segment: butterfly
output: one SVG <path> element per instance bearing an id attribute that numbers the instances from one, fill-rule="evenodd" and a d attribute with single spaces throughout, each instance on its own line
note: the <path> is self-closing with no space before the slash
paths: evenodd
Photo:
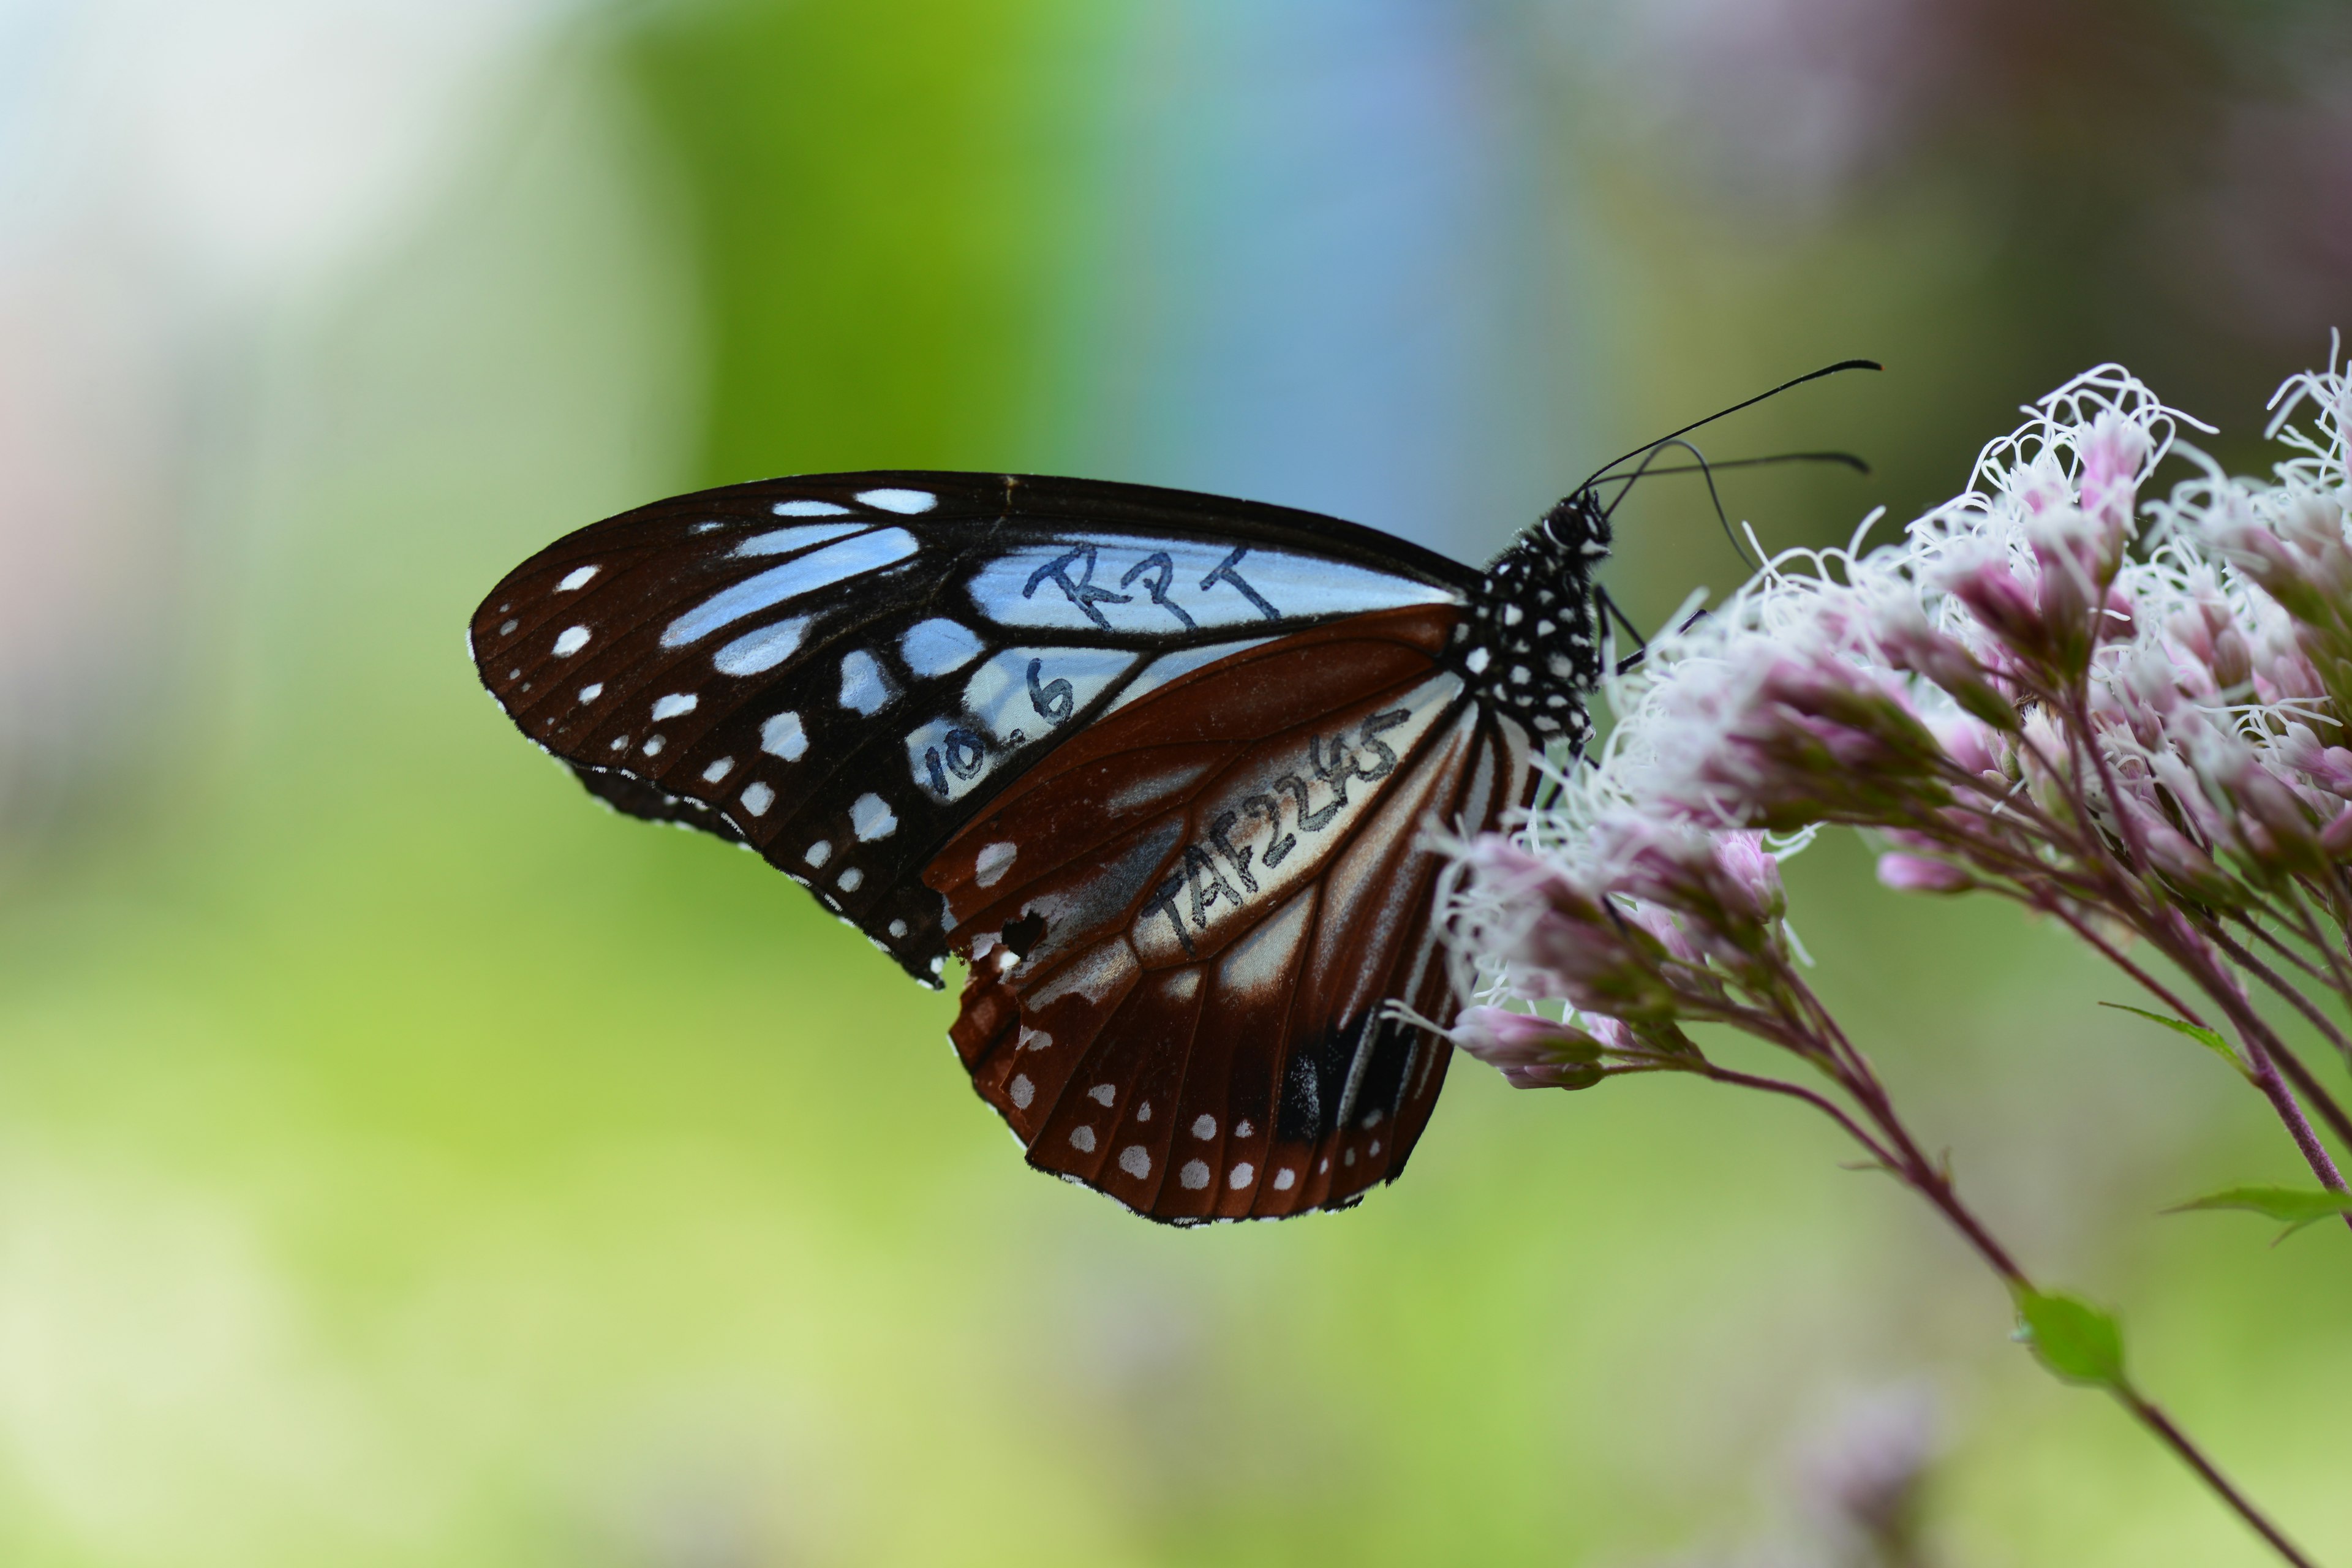
<path id="1" fill-rule="evenodd" d="M 696 827 L 751 847 L 925 984 L 940 987 L 950 955 L 970 966 L 950 1038 L 975 1089 L 1025 1144 L 1029 1163 L 1103 1193 L 1150 1218 L 1178 1225 L 1345 1207 L 1402 1171 L 1444 1084 L 1456 1003 L 1434 916 L 1440 861 L 1427 833 L 1493 831 L 1534 797 L 1543 756 L 1577 753 L 1591 734 L 1584 700 L 1602 674 L 1604 597 L 1591 576 L 1611 545 L 1610 512 L 1590 479 L 1479 571 L 1368 527 L 1276 506 L 1128 484 L 1020 475 L 877 470 L 744 483 L 656 502 L 568 534 L 512 571 L 474 612 L 469 645 L 484 684 L 515 724 L 619 811 Z"/>
<path id="2" fill-rule="evenodd" d="M 951 953 L 971 966 L 951 1038 L 980 1094 L 1006 1119 L 1036 1163 L 1165 1221 L 1280 1215 L 1347 1205 L 1402 1169 L 1441 1088 L 1450 1047 L 1384 1009 L 1393 998 L 1442 1023 L 1454 1006 L 1433 917 L 1437 859 L 1423 841 L 1431 825 L 1478 832 L 1528 801 L 1544 743 L 1581 744 L 1601 654 L 1589 574 L 1608 547 L 1608 521 L 1589 489 L 1564 502 L 1482 573 L 1376 531 L 1300 510 L 1139 486 L 1026 476 L 868 471 L 741 484 L 655 503 L 577 531 L 516 568 L 475 612 L 469 641 L 485 685 L 515 723 L 615 808 L 748 844 L 926 984 L 939 985 Z"/>

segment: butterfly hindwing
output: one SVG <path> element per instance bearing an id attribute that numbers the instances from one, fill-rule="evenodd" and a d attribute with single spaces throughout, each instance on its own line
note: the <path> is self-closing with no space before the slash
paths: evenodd
<path id="1" fill-rule="evenodd" d="M 1012 784 L 940 851 L 926 878 L 943 892 L 973 964 L 954 1038 L 977 1087 L 1029 1147 L 1031 1163 L 1099 1189 L 1152 1217 L 1181 1223 L 1342 1206 L 1400 1171 L 1434 1102 L 1449 1047 L 1383 1010 L 1392 998 L 1442 1021 L 1453 1004 L 1432 921 L 1437 859 L 1423 841 L 1433 822 L 1475 832 L 1525 801 L 1532 773 L 1525 731 L 1484 710 L 1446 655 L 1461 620 L 1458 606 L 1423 605 L 1368 612 L 1234 652 L 1098 721 Z"/>
<path id="2" fill-rule="evenodd" d="M 1477 574 L 1385 535 L 1307 512 L 1141 487 L 1012 476 L 881 471 L 769 481 L 682 496 L 607 520 L 561 540 L 510 574 L 476 611 L 470 638 L 482 679 L 517 724 L 619 810 L 700 827 L 752 847 L 930 984 L 965 938 L 922 873 L 950 840 L 1006 789 L 1159 691 L 1253 647 L 1360 615 L 1412 608 L 1439 619 L 1458 615 Z"/>

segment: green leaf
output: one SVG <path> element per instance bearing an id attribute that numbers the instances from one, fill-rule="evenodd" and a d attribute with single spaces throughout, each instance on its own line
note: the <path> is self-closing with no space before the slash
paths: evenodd
<path id="1" fill-rule="evenodd" d="M 2167 1213 L 2209 1210 L 2238 1209 L 2255 1213 L 2286 1223 L 2287 1228 L 2275 1238 L 2273 1245 L 2308 1226 L 2352 1211 L 2352 1193 L 2267 1186 L 2247 1186 L 2226 1189 L 2168 1209 Z"/>
<path id="2" fill-rule="evenodd" d="M 2252 1076 L 2251 1071 L 2228 1042 L 2216 1031 L 2132 1005 L 2102 1001 L 2099 1005 L 2133 1014 L 2158 1024 L 2200 1043 L 2221 1057 L 2242 1075 Z"/>
<path id="3" fill-rule="evenodd" d="M 2016 1338 L 2030 1346 L 2040 1362 L 2063 1382 L 2121 1392 L 2126 1388 L 2121 1331 L 2114 1317 L 2075 1297 L 2018 1286 L 2012 1288 L 2020 1319 Z"/>

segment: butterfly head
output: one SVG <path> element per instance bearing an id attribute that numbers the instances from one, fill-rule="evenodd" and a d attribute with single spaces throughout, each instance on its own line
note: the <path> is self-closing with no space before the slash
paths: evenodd
<path id="1" fill-rule="evenodd" d="M 1591 735 L 1584 700 L 1601 675 L 1601 651 L 1592 574 L 1610 550 L 1610 519 L 1589 487 L 1560 500 L 1490 563 L 1473 598 L 1471 616 L 1459 638 L 1459 665 L 1488 705 L 1520 720 L 1544 741 L 1559 740 L 1580 748 Z"/>

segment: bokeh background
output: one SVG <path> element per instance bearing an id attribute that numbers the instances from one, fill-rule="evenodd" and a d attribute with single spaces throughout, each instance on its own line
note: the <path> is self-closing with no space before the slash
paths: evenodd
<path id="1" fill-rule="evenodd" d="M 1807 388 L 1707 433 L 1713 457 L 1842 446 L 1877 470 L 1742 473 L 1726 496 L 1769 544 L 1843 539 L 1873 505 L 1903 518 L 1951 492 L 2019 404 L 2098 359 L 2122 358 L 2257 465 L 2263 401 L 2352 310 L 2352 55 L 2338 0 L 1206 0 L 1111 6 L 1087 0 L 6 0 L 0 4 L 0 1560 L 12 1564 L 1359 1564 L 1828 1565 L 1864 1562 L 1835 1516 L 1861 1477 L 1923 1466 L 1918 1516 L 1937 1564 L 2255 1564 L 2257 1547 L 2114 1408 L 2049 1381 L 2010 1342 L 2002 1297 L 1920 1207 L 1792 1109 L 1674 1082 L 1526 1095 L 1463 1063 L 1406 1181 L 1344 1216 L 1172 1233 L 1027 1170 L 940 1040 L 951 1012 L 750 856 L 607 815 L 512 731 L 474 685 L 461 631 L 479 593 L 554 535 L 666 492 L 777 473 L 891 465 L 1068 471 L 1220 490 L 1338 512 L 1478 560 L 1602 458 L 1813 364 L 1866 353 L 1891 368 Z M 2033 1268 L 2123 1309 L 2143 1381 L 2325 1561 L 2352 1561 L 2352 1250 L 2327 1231 L 2272 1249 L 2259 1220 L 2155 1211 L 2214 1185 L 2300 1174 L 2260 1102 L 2186 1043 L 2093 1004 L 2125 992 L 2054 933 L 1999 909 L 1879 891 L 1864 847 L 1833 837 L 1791 867 L 1795 915 L 1827 991 Z M 1696 489 L 1668 479 L 1635 499 L 1611 583 L 1645 623 L 1741 572 Z"/>

